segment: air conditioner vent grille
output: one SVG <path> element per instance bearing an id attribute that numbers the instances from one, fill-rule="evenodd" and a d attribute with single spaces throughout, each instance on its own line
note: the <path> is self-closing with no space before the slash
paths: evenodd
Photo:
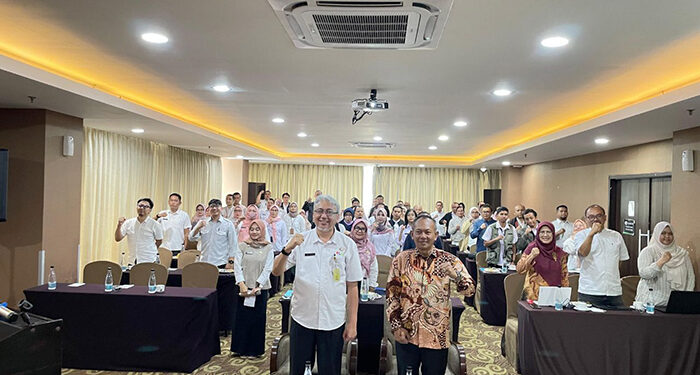
<path id="1" fill-rule="evenodd" d="M 320 36 L 324 43 L 363 44 L 404 44 L 406 37 L 406 31 L 408 24 L 408 15 L 340 15 L 314 14 L 313 18 Z"/>
<path id="2" fill-rule="evenodd" d="M 320 7 L 340 7 L 347 8 L 351 7 L 366 8 L 395 7 L 399 7 L 403 6 L 403 1 L 316 1 L 316 5 Z"/>
<path id="3" fill-rule="evenodd" d="M 378 149 L 382 148 L 386 149 L 395 147 L 396 145 L 395 143 L 383 142 L 350 142 L 351 147 L 361 148 Z"/>

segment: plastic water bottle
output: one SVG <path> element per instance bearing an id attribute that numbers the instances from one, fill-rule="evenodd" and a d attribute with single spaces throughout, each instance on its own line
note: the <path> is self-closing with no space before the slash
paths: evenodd
<path id="1" fill-rule="evenodd" d="M 368 281 L 366 277 L 363 277 L 361 284 L 360 297 L 361 301 L 368 301 L 369 297 L 369 290 Z"/>
<path id="2" fill-rule="evenodd" d="M 508 271 L 508 265 L 507 263 L 503 263 L 501 268 L 501 272 L 503 273 L 507 273 Z"/>
<path id="3" fill-rule="evenodd" d="M 105 292 L 111 292 L 113 289 L 113 277 L 111 267 L 108 267 L 107 270 L 105 281 Z"/>
<path id="4" fill-rule="evenodd" d="M 645 312 L 648 314 L 654 314 L 654 312 L 655 306 L 653 302 L 651 302 L 651 297 L 653 290 L 652 288 L 649 288 L 649 299 L 645 304 Z"/>
<path id="5" fill-rule="evenodd" d="M 201 255 L 197 254 L 196 253 L 195 262 L 200 262 L 200 256 Z"/>
<path id="6" fill-rule="evenodd" d="M 160 259 L 159 254 L 156 254 L 155 264 L 156 262 L 156 264 L 160 264 Z"/>
<path id="7" fill-rule="evenodd" d="M 57 285 L 55 270 L 54 266 L 50 266 L 50 269 L 48 277 L 48 290 L 55 290 Z"/>
<path id="8" fill-rule="evenodd" d="M 407 366 L 406 371 L 406 375 L 412 375 L 412 368 L 411 366 Z"/>
<path id="9" fill-rule="evenodd" d="M 120 264 L 122 271 L 126 271 L 127 267 L 127 263 L 126 259 L 125 252 L 123 252 L 121 253 Z"/>
<path id="10" fill-rule="evenodd" d="M 156 279 L 155 270 L 151 268 L 151 272 L 148 283 L 148 293 L 152 294 L 156 292 Z"/>
<path id="11" fill-rule="evenodd" d="M 304 375 L 312 375 L 311 361 L 306 361 L 305 366 Z"/>

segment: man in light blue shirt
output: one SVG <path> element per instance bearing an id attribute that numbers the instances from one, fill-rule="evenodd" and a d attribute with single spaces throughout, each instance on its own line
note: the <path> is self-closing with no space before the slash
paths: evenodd
<path id="1" fill-rule="evenodd" d="M 495 220 L 491 218 L 492 210 L 491 206 L 488 204 L 484 204 L 481 208 L 481 218 L 475 221 L 473 225 L 473 229 L 470 234 L 470 237 L 477 240 L 477 253 L 486 250 L 482 236 L 487 227 L 495 222 Z"/>

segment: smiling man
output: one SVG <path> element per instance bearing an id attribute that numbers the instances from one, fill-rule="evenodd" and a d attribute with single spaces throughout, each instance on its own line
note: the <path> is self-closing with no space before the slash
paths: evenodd
<path id="1" fill-rule="evenodd" d="M 357 246 L 351 238 L 335 230 L 339 215 L 340 206 L 334 198 L 328 195 L 318 195 L 313 203 L 313 214 L 314 230 L 295 234 L 283 248 L 275 259 L 272 275 L 281 276 L 286 269 L 296 266 L 296 272 L 291 303 L 290 352 L 290 374 L 303 374 L 306 361 L 313 363 L 318 357 L 318 374 L 340 374 L 343 342 L 353 340 L 356 335 L 359 295 L 357 282 L 362 280 L 363 276 Z"/>

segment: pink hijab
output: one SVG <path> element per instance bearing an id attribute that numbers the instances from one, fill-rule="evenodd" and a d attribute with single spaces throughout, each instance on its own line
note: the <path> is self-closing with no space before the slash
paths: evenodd
<path id="1" fill-rule="evenodd" d="M 249 239 L 248 229 L 254 220 L 259 220 L 259 213 L 258 208 L 255 204 L 250 204 L 246 209 L 244 220 L 241 223 L 241 227 L 239 231 L 238 240 L 240 242 L 244 242 Z"/>
<path id="2" fill-rule="evenodd" d="M 268 216 L 267 221 L 268 225 L 269 224 L 273 243 L 274 242 L 276 242 L 277 238 L 277 232 L 276 225 L 280 220 L 281 222 L 281 218 L 279 215 L 279 207 L 275 206 L 274 206 L 270 208 L 270 212 L 271 211 L 273 207 L 277 207 L 278 212 L 278 216 L 275 218 L 272 217 L 272 215 Z"/>
<path id="3" fill-rule="evenodd" d="M 356 244 L 358 249 L 358 253 L 360 257 L 361 266 L 365 274 L 365 275 L 369 275 L 371 265 L 376 257 L 376 251 L 374 246 L 369 240 L 369 231 L 370 227 L 369 222 L 363 219 L 356 219 L 351 228 L 350 232 L 350 236 Z M 367 229 L 367 231 L 363 239 L 359 239 L 355 234 L 354 229 L 358 223 L 363 223 Z"/>

